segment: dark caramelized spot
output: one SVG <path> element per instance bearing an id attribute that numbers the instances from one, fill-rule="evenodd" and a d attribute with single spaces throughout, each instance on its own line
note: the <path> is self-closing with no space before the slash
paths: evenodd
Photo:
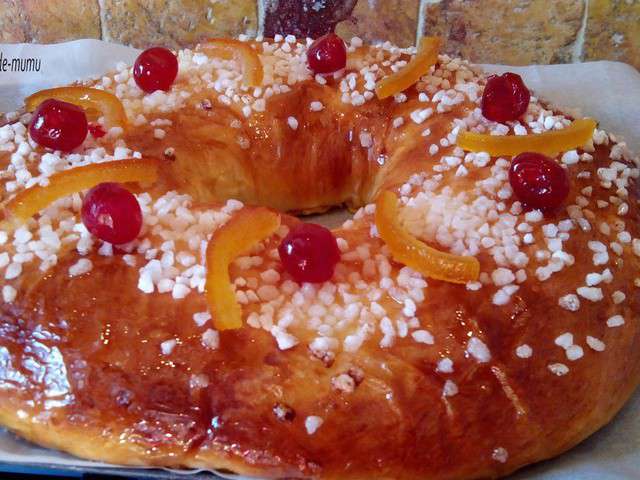
<path id="1" fill-rule="evenodd" d="M 365 375 L 363 370 L 358 366 L 354 366 L 350 368 L 349 369 L 347 373 L 354 381 L 356 386 L 360 385 L 364 379 Z"/>
<path id="2" fill-rule="evenodd" d="M 330 368 L 334 364 L 335 360 L 335 353 L 331 351 L 322 352 L 313 350 L 310 347 L 309 351 L 312 357 L 319 359 L 323 363 L 326 368 Z"/>
<path id="3" fill-rule="evenodd" d="M 296 416 L 296 413 L 294 409 L 288 405 L 280 402 L 277 402 L 273 407 L 273 412 L 279 421 L 283 421 L 290 422 L 294 420 Z"/>
<path id="4" fill-rule="evenodd" d="M 175 149 L 170 147 L 168 148 L 166 148 L 163 153 L 164 157 L 171 161 L 175 160 L 176 156 L 175 155 Z"/>
<path id="5" fill-rule="evenodd" d="M 94 123 L 90 123 L 88 126 L 88 130 L 91 135 L 95 138 L 100 138 L 106 135 L 106 131 L 104 129 L 100 124 Z"/>

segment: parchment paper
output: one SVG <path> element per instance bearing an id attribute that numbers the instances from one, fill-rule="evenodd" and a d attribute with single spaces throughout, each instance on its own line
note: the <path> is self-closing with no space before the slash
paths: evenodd
<path id="1" fill-rule="evenodd" d="M 602 127 L 623 137 L 635 152 L 640 151 L 640 74 L 631 66 L 617 62 L 593 62 L 583 64 L 521 67 L 485 66 L 487 70 L 499 72 L 508 70 L 520 73 L 528 85 L 536 94 L 573 113 L 591 116 L 599 121 Z M 80 40 L 55 45 L 16 44 L 0 46 L 0 112 L 7 112 L 19 108 L 25 96 L 40 89 L 65 84 L 77 80 L 99 76 L 115 68 L 117 62 L 133 63 L 139 51 L 131 48 L 95 40 Z M 556 459 L 526 469 L 513 476 L 514 480 L 532 479 L 539 480 L 637 480 L 640 475 L 640 391 L 634 397 L 612 423 L 571 451 Z M 110 469 L 114 466 L 80 460 L 65 454 L 37 447 L 0 430 L 0 463 L 18 463 L 32 465 L 46 465 L 85 470 Z M 13 58 L 32 58 L 40 60 L 40 72 L 6 71 Z M 182 475 L 175 471 L 138 471 L 136 476 L 161 475 L 171 478 Z M 345 213 L 337 211 L 320 218 L 323 223 L 335 224 L 345 217 Z M 132 470 L 124 468 L 118 471 L 123 474 L 131 474 Z"/>

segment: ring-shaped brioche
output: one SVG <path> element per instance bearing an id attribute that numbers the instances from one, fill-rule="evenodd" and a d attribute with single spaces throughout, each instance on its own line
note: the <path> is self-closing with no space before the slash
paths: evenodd
<path id="1" fill-rule="evenodd" d="M 485 79 L 465 62 L 440 55 L 438 65 L 407 91 L 380 102 L 372 92 L 376 81 L 406 63 L 412 52 L 391 46 L 363 47 L 356 39 L 350 44 L 348 70 L 334 76 L 314 78 L 305 67 L 306 45 L 289 38 L 254 44 L 264 67 L 263 87 L 244 88 L 238 60 L 208 57 L 199 50 L 179 52 L 180 75 L 170 91 L 144 95 L 134 84 L 129 66 L 89 84 L 120 96 L 130 121 L 126 131 L 112 128 L 104 138 L 87 140 L 77 153 L 57 155 L 28 142 L 28 115 L 0 128 L 1 201 L 56 171 L 88 163 L 140 154 L 161 159 L 160 181 L 138 192 L 146 226 L 135 243 L 117 248 L 91 238 L 79 219 L 80 194 L 58 201 L 22 227 L 0 236 L 0 258 L 3 300 L 0 304 L 0 423 L 28 440 L 82 457 L 126 465 L 221 469 L 267 477 L 467 479 L 502 476 L 526 464 L 559 455 L 608 422 L 628 398 L 639 381 L 638 278 L 637 168 L 625 146 L 598 129 L 591 145 L 554 156 L 570 176 L 570 195 L 557 212 L 523 211 L 506 180 L 510 159 L 460 151 L 455 136 L 464 129 L 512 135 L 567 127 L 571 119 L 533 99 L 522 121 L 502 126 L 483 119 L 478 107 Z M 233 263 L 230 272 L 244 316 L 244 328 L 216 332 L 204 296 L 203 250 L 210 235 L 244 205 L 263 205 L 288 212 L 316 212 L 342 204 L 361 209 L 335 233 L 342 255 L 331 282 L 299 285 L 283 271 L 275 248 L 291 226 L 300 221 L 283 213 L 279 233 Z M 461 285 L 425 278 L 393 260 L 375 228 L 373 201 L 386 189 L 400 195 L 402 222 L 413 235 L 441 250 L 476 256 L 481 266 L 480 281 Z"/>

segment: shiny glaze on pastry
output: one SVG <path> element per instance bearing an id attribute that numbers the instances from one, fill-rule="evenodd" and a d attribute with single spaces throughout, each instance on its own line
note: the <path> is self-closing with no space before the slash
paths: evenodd
<path id="1" fill-rule="evenodd" d="M 83 457 L 120 464 L 229 469 L 239 473 L 273 477 L 355 478 L 481 478 L 505 475 L 521 466 L 560 454 L 609 421 L 630 395 L 639 379 L 637 271 L 640 252 L 635 182 L 638 172 L 626 148 L 598 130 L 592 146 L 556 156 L 566 166 L 572 187 L 564 207 L 554 213 L 523 212 L 505 185 L 508 161 L 455 152 L 453 129 L 460 124 L 511 135 L 517 129 L 540 131 L 565 126 L 570 119 L 532 102 L 529 122 L 503 129 L 473 113 L 485 80 L 462 62 L 441 55 L 437 72 L 394 99 L 345 102 L 341 88 L 345 75 L 324 85 L 304 76 L 245 116 L 242 101 L 225 105 L 213 88 L 204 89 L 192 52 L 182 52 L 178 82 L 136 126 L 140 96 L 120 88 L 131 124 L 127 132 L 112 131 L 101 140 L 88 140 L 84 151 L 103 146 L 95 158 L 128 156 L 125 147 L 166 161 L 159 182 L 139 196 L 147 224 L 136 244 L 117 249 L 73 236 L 79 198 L 61 202 L 43 213 L 56 225 L 67 217 L 54 266 L 34 256 L 15 277 L 15 255 L 48 234 L 36 233 L 46 222 L 35 220 L 0 245 L 12 261 L 1 269 L 4 300 L 0 305 L 0 422 L 29 440 Z M 343 256 L 331 283 L 298 286 L 283 272 L 274 249 L 296 218 L 285 216 L 279 234 L 231 267 L 247 323 L 241 330 L 213 331 L 198 271 L 193 288 L 164 288 L 193 265 L 201 264 L 199 242 L 244 205 L 230 198 L 289 211 L 320 211 L 337 204 L 363 208 L 335 232 Z M 460 285 L 427 279 L 394 262 L 375 230 L 371 203 L 382 189 L 393 189 L 401 194 L 404 224 L 416 235 L 438 248 L 476 256 L 481 264 L 481 281 Z M 3 126 L 1 200 L 11 197 L 16 176 L 21 126 Z M 393 64 L 410 54 L 390 47 L 364 49 L 354 40 L 349 52 L 370 67 L 379 53 Z M 477 207 L 468 226 L 451 226 L 452 217 L 475 202 L 489 202 L 484 216 Z M 129 81 L 126 68 L 95 83 L 113 91 Z M 23 156 L 34 176 L 47 160 L 38 146 Z M 150 261 L 165 257 L 177 267 L 152 279 Z M 204 59 L 211 70 L 233 69 L 233 64 Z M 506 253 L 495 248 L 517 237 L 516 248 Z M 461 89 L 440 88 L 444 74 Z M 183 91 L 190 94 L 182 103 L 171 100 Z M 166 193 L 173 188 L 193 199 Z M 436 227 L 447 224 L 451 239 Z M 357 86 L 367 82 L 358 73 Z"/>

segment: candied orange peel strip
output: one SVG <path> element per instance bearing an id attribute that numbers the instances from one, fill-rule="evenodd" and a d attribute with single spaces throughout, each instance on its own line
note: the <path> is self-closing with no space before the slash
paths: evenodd
<path id="1" fill-rule="evenodd" d="M 242 327 L 242 313 L 241 308 L 236 299 L 229 273 L 229 266 L 233 260 L 276 232 L 280 225 L 280 214 L 263 207 L 251 209 L 244 209 L 234 215 L 230 220 L 214 233 L 208 244 L 206 255 L 207 276 L 205 285 L 207 302 L 213 315 L 214 326 L 219 330 L 237 329 Z"/>
<path id="2" fill-rule="evenodd" d="M 595 121 L 589 118 L 576 120 L 570 125 L 561 130 L 554 130 L 539 134 L 498 136 L 474 133 L 465 131 L 460 133 L 457 138 L 457 145 L 465 150 L 473 152 L 486 152 L 493 156 L 514 156 L 524 152 L 535 152 L 550 155 L 584 146 L 592 138 L 593 132 L 597 125 Z"/>
<path id="3" fill-rule="evenodd" d="M 198 47 L 201 51 L 208 55 L 228 60 L 236 59 L 242 65 L 243 81 L 247 86 L 256 87 L 262 85 L 263 75 L 263 67 L 257 51 L 253 49 L 249 43 L 233 39 L 215 38 L 208 39 Z"/>
<path id="4" fill-rule="evenodd" d="M 477 280 L 480 272 L 480 263 L 475 257 L 455 255 L 440 251 L 429 246 L 412 235 L 400 224 L 398 199 L 394 193 L 389 191 L 384 191 L 378 197 L 376 203 L 375 223 L 379 234 L 389 248 L 393 259 L 417 271 L 427 277 L 454 283 L 464 283 Z"/>
<path id="5" fill-rule="evenodd" d="M 20 192 L 5 205 L 9 218 L 22 223 L 55 201 L 66 196 L 91 188 L 104 182 L 130 183 L 128 182 L 151 183 L 157 180 L 160 163 L 158 159 L 146 158 L 141 159 L 131 158 L 89 165 L 70 169 L 52 175 L 47 186 L 36 185 Z"/>
<path id="6" fill-rule="evenodd" d="M 441 39 L 437 37 L 422 37 L 419 42 L 417 54 L 407 65 L 398 71 L 382 79 L 376 86 L 375 90 L 379 99 L 383 99 L 392 96 L 405 90 L 414 84 L 424 75 L 428 73 L 431 66 L 437 63 L 438 59 L 438 55 L 441 45 Z"/>
<path id="7" fill-rule="evenodd" d="M 88 119 L 95 122 L 99 116 L 103 116 L 106 124 L 107 128 L 118 126 L 127 129 L 127 116 L 123 105 L 119 99 L 114 95 L 108 92 L 99 89 L 81 86 L 72 86 L 70 87 L 61 87 L 42 90 L 37 92 L 26 98 L 25 103 L 27 111 L 33 111 L 44 101 L 48 99 L 55 99 L 74 104 L 84 109 Z"/>

